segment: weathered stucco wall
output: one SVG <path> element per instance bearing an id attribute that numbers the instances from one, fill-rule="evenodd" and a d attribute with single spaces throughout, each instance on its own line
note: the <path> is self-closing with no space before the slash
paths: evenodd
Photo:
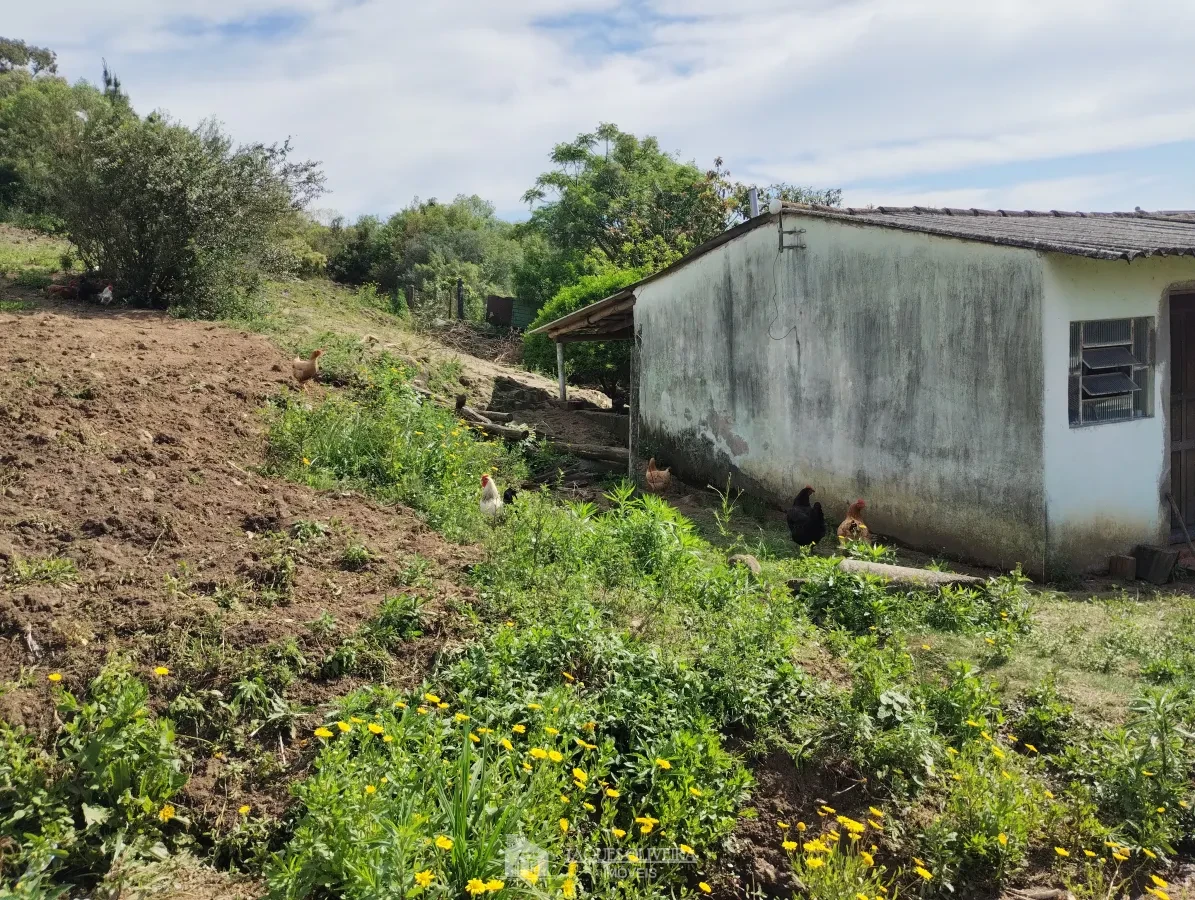
<path id="1" fill-rule="evenodd" d="M 1188 258 L 1152 258 L 1126 263 L 1106 262 L 1052 254 L 1043 257 L 1043 340 L 1045 364 L 1044 450 L 1049 560 L 1052 569 L 1082 571 L 1106 568 L 1109 554 L 1123 553 L 1140 543 L 1168 543 L 1169 509 L 1164 493 L 1169 489 L 1169 289 L 1195 284 L 1195 260 Z M 1069 427 L 1067 391 L 1070 323 L 1076 320 L 1154 316 L 1156 325 L 1156 365 L 1152 417 L 1076 428 Z"/>
<path id="2" fill-rule="evenodd" d="M 1032 252 L 785 214 L 785 227 L 803 227 L 806 249 L 778 251 L 775 223 L 761 226 L 639 289 L 635 315 L 642 338 L 641 406 L 642 447 L 687 476 L 720 484 L 731 470 L 742 485 L 787 505 L 800 487 L 811 482 L 835 522 L 855 496 L 867 498 L 872 528 L 913 545 L 1039 573 L 1044 569 L 1045 527 L 1042 450 L 1042 259 Z"/>

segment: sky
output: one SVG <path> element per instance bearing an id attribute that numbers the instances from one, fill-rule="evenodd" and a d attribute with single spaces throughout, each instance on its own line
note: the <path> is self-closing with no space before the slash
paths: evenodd
<path id="1" fill-rule="evenodd" d="M 330 191 L 316 205 L 350 216 L 391 213 L 414 199 L 479 193 L 509 219 L 527 215 L 520 196 L 547 167 L 551 146 L 610 121 L 707 168 L 720 155 L 736 180 L 843 188 L 847 205 L 907 205 L 1078 210 L 1195 209 L 1195 4 L 1187 0 L 997 0 L 490 0 L 105 0 L 46 0 L 5 4 L 3 34 L 56 50 L 61 75 L 98 81 L 103 57 L 120 78 L 139 112 L 161 109 L 189 124 L 216 117 L 241 142 L 291 139 L 300 157 L 322 160 Z"/>

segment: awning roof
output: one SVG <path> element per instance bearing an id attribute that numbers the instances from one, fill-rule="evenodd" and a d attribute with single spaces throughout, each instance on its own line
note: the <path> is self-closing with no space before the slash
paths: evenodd
<path id="1" fill-rule="evenodd" d="M 550 340 L 560 343 L 601 340 L 630 340 L 633 336 L 633 309 L 635 301 L 633 285 L 610 296 L 531 331 L 531 335 L 545 333 Z"/>

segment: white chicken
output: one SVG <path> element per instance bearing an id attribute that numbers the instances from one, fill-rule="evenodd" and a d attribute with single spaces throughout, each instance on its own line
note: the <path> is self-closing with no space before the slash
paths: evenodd
<path id="1" fill-rule="evenodd" d="M 99 299 L 100 304 L 106 306 L 112 302 L 113 296 L 112 284 L 108 284 L 100 294 Z"/>
<path id="2" fill-rule="evenodd" d="M 496 483 L 488 474 L 483 474 L 481 478 L 482 488 L 480 503 L 480 511 L 485 518 L 492 522 L 499 520 L 503 516 L 504 501 Z"/>

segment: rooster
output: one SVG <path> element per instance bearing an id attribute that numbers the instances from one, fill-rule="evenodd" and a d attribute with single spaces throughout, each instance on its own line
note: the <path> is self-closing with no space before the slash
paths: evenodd
<path id="1" fill-rule="evenodd" d="M 311 352 L 309 359 L 295 358 L 292 362 L 292 369 L 294 378 L 299 384 L 304 386 L 309 381 L 315 378 L 319 371 L 319 358 L 325 351 L 321 349 L 317 349 Z"/>
<path id="2" fill-rule="evenodd" d="M 846 516 L 837 529 L 837 536 L 841 542 L 862 541 L 870 543 L 871 539 L 870 531 L 861 517 L 867 503 L 862 499 L 858 499 L 849 506 Z"/>
<path id="3" fill-rule="evenodd" d="M 101 305 L 106 306 L 112 302 L 113 298 L 113 286 L 109 282 L 99 296 L 99 301 Z"/>
<path id="4" fill-rule="evenodd" d="M 806 546 L 817 543 L 824 537 L 826 530 L 824 513 L 820 502 L 811 503 L 810 498 L 816 491 L 810 486 L 806 486 L 799 492 L 786 516 L 791 537 L 798 546 Z"/>
<path id="5" fill-rule="evenodd" d="M 482 490 L 480 502 L 480 510 L 483 516 L 492 523 L 502 517 L 504 509 L 504 499 L 498 488 L 497 483 L 487 474 L 483 474 L 481 478 Z"/>
<path id="6" fill-rule="evenodd" d="M 653 456 L 648 462 L 645 474 L 645 484 L 648 491 L 657 494 L 663 494 L 668 490 L 671 480 L 670 468 L 659 469 Z"/>

